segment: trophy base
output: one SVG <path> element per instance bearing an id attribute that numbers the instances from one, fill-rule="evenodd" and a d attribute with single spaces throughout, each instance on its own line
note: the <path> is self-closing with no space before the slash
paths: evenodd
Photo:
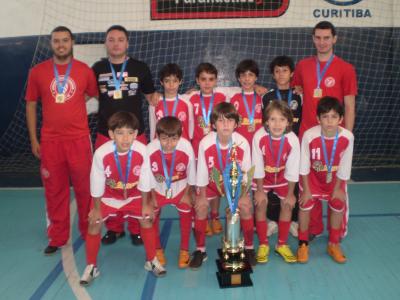
<path id="1" fill-rule="evenodd" d="M 254 286 L 251 279 L 249 275 L 253 272 L 251 266 L 246 259 L 238 261 L 227 261 L 223 259 L 223 254 L 221 249 L 218 249 L 218 252 L 220 259 L 217 259 L 216 262 L 218 268 L 218 272 L 216 274 L 220 288 L 246 287 Z"/>

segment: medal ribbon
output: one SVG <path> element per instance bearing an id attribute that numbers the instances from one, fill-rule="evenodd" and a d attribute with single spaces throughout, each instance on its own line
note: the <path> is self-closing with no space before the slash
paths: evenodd
<path id="1" fill-rule="evenodd" d="M 167 101 L 166 100 L 165 95 L 163 95 L 163 103 L 164 117 L 170 115 L 169 112 L 167 105 Z M 174 101 L 174 105 L 173 108 L 172 113 L 171 115 L 175 117 L 178 101 L 178 95 L 177 93 L 176 98 Z"/>
<path id="2" fill-rule="evenodd" d="M 59 74 L 55 63 L 53 61 L 53 68 L 54 74 L 56 81 L 57 90 L 58 94 L 63 94 L 64 92 L 64 88 L 68 80 L 72 67 L 72 59 L 68 64 L 66 72 L 64 76 L 63 82 L 61 83 L 59 78 Z"/>
<path id="3" fill-rule="evenodd" d="M 170 189 L 172 181 L 173 173 L 173 169 L 175 164 L 176 152 L 176 148 L 173 150 L 172 157 L 171 165 L 168 173 L 167 169 L 167 165 L 165 155 L 161 146 L 160 144 L 161 157 L 162 159 L 163 170 L 165 178 L 166 186 L 167 184 L 167 189 Z"/>
<path id="4" fill-rule="evenodd" d="M 288 105 L 290 108 L 290 104 L 292 100 L 292 97 L 293 93 L 291 89 L 290 90 L 289 88 L 288 93 L 287 99 Z M 279 89 L 276 89 L 276 96 L 278 99 L 278 100 L 282 101 L 283 99 Z"/>
<path id="5" fill-rule="evenodd" d="M 128 184 L 129 175 L 129 171 L 131 167 L 131 163 L 132 159 L 133 151 L 132 149 L 129 149 L 128 154 L 128 158 L 125 173 L 125 178 L 123 177 L 121 163 L 120 165 L 119 156 L 117 150 L 117 148 L 115 142 L 114 143 L 114 158 L 117 166 L 119 177 L 123 183 L 123 187 L 125 191 L 126 187 L 127 182 Z"/>
<path id="6" fill-rule="evenodd" d="M 247 99 L 244 93 L 244 91 L 242 91 L 242 97 L 245 107 L 249 120 L 250 125 L 254 124 L 255 110 L 256 103 L 256 99 L 257 95 L 255 91 L 254 92 L 253 100 L 252 105 L 252 110 L 250 113 L 249 107 L 247 101 Z"/>
<path id="7" fill-rule="evenodd" d="M 285 134 L 282 134 L 281 138 L 280 139 L 280 143 L 279 150 L 275 165 L 277 169 L 278 167 L 279 169 L 281 156 L 282 155 L 285 138 Z M 275 157 L 273 149 L 273 144 L 272 146 L 273 141 L 271 133 L 269 132 L 268 136 L 269 138 L 269 147 L 271 152 L 272 160 Z M 276 171 L 275 173 L 277 173 Z"/>
<path id="8" fill-rule="evenodd" d="M 125 59 L 124 63 L 122 65 L 120 72 L 120 76 L 117 78 L 115 70 L 111 62 L 109 60 L 109 64 L 112 72 L 113 80 L 115 88 L 115 90 L 120 90 L 121 83 L 123 78 L 123 74 L 125 70 L 128 59 Z"/>
<path id="9" fill-rule="evenodd" d="M 334 54 L 333 53 L 325 65 L 321 73 L 320 67 L 320 63 L 318 59 L 319 58 L 316 58 L 317 64 L 316 63 L 317 81 L 317 89 L 321 88 L 320 87 L 320 84 L 323 78 L 324 77 L 327 70 L 332 62 L 334 58 Z"/>
<path id="10" fill-rule="evenodd" d="M 336 133 L 332 149 L 331 156 L 331 157 L 328 165 L 328 159 L 327 148 L 325 143 L 325 139 L 322 133 L 321 131 L 321 140 L 323 151 L 324 158 L 328 173 L 331 173 L 332 169 L 333 162 L 337 146 L 338 136 L 339 130 L 337 130 Z"/>
<path id="11" fill-rule="evenodd" d="M 208 128 L 210 122 L 210 118 L 213 105 L 214 101 L 214 93 L 212 93 L 212 94 L 208 108 L 208 111 L 206 111 L 206 109 L 204 99 L 202 94 L 200 91 L 200 97 L 202 112 L 203 117 L 205 125 L 205 128 Z"/>

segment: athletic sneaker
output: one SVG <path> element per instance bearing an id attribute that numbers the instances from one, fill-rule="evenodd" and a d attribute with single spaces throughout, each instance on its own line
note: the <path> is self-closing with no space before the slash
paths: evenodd
<path id="1" fill-rule="evenodd" d="M 143 243 L 141 236 L 138 234 L 130 234 L 131 242 L 133 245 L 138 246 L 142 245 Z"/>
<path id="2" fill-rule="evenodd" d="M 146 261 L 145 265 L 144 266 L 145 270 L 153 272 L 153 274 L 157 277 L 162 277 L 166 275 L 166 270 L 160 263 L 157 258 L 158 257 L 153 257 L 155 258 L 151 261 Z"/>
<path id="3" fill-rule="evenodd" d="M 285 245 L 278 246 L 275 248 L 275 252 L 281 256 L 284 260 L 285 262 L 289 263 L 293 263 L 297 262 L 297 258 L 296 257 L 293 253 L 288 245 L 284 244 Z"/>
<path id="4" fill-rule="evenodd" d="M 291 221 L 289 230 L 290 234 L 294 237 L 298 237 L 298 226 L 299 228 L 298 222 Z"/>
<path id="5" fill-rule="evenodd" d="M 54 254 L 58 251 L 59 247 L 55 246 L 48 245 L 44 250 L 44 253 L 46 256 L 50 256 Z"/>
<path id="6" fill-rule="evenodd" d="M 110 230 L 109 229 L 103 237 L 102 237 L 101 241 L 103 245 L 108 245 L 113 244 L 117 241 L 116 240 L 125 236 L 125 232 L 117 232 Z"/>
<path id="7" fill-rule="evenodd" d="M 327 251 L 328 253 L 332 258 L 335 262 L 343 264 L 344 262 L 345 264 L 347 260 L 341 249 L 340 244 L 328 244 Z"/>
<path id="8" fill-rule="evenodd" d="M 221 223 L 219 219 L 212 219 L 211 221 L 211 225 L 213 233 L 214 234 L 218 234 L 222 232 L 223 230 L 222 224 Z"/>
<path id="9" fill-rule="evenodd" d="M 269 245 L 261 244 L 258 249 L 257 254 L 257 262 L 260 263 L 267 263 L 268 261 L 269 254 L 270 250 Z"/>
<path id="10" fill-rule="evenodd" d="M 178 262 L 178 267 L 181 268 L 187 268 L 189 266 L 190 256 L 188 251 L 186 250 L 180 250 L 180 252 Z"/>
<path id="11" fill-rule="evenodd" d="M 94 279 L 100 275 L 100 273 L 97 267 L 92 264 L 88 265 L 87 265 L 80 280 L 80 285 L 84 286 L 88 286 Z"/>
<path id="12" fill-rule="evenodd" d="M 297 252 L 297 262 L 302 263 L 307 263 L 309 258 L 309 246 L 304 243 L 300 245 L 299 246 Z"/>
<path id="13" fill-rule="evenodd" d="M 206 252 L 203 252 L 199 250 L 197 250 L 192 253 L 192 257 L 190 261 L 189 266 L 192 270 L 196 270 L 200 268 L 203 262 L 207 260 L 208 257 Z"/>
<path id="14" fill-rule="evenodd" d="M 164 252 L 162 248 L 158 249 L 156 249 L 156 256 L 158 260 L 162 266 L 165 266 L 167 262 L 165 257 Z"/>
<path id="15" fill-rule="evenodd" d="M 273 234 L 277 233 L 278 231 L 278 224 L 274 221 L 269 221 L 268 224 L 267 236 L 269 237 Z"/>
<path id="16" fill-rule="evenodd" d="M 248 261 L 251 266 L 255 266 L 257 265 L 257 261 L 254 249 L 246 249 L 245 250 L 244 249 L 245 255 Z"/>

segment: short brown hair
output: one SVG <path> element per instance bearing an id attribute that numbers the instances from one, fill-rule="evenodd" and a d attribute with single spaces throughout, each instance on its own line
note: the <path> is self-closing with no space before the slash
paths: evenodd
<path id="1" fill-rule="evenodd" d="M 237 111 L 232 103 L 222 102 L 221 102 L 214 107 L 211 115 L 211 123 L 213 126 L 221 115 L 227 119 L 234 119 L 237 125 L 239 122 L 239 115 Z"/>
<path id="2" fill-rule="evenodd" d="M 134 130 L 138 130 L 139 126 L 139 122 L 135 115 L 129 112 L 124 111 L 120 111 L 115 113 L 108 119 L 108 126 L 109 130 L 113 131 L 116 129 L 126 127 L 126 128 L 130 128 Z"/>
<path id="3" fill-rule="evenodd" d="M 288 105 L 285 101 L 273 100 L 272 100 L 267 106 L 264 110 L 263 115 L 263 123 L 266 128 L 266 123 L 268 120 L 272 111 L 276 110 L 280 112 L 288 121 L 288 125 L 286 129 L 286 132 L 290 132 L 293 124 L 293 115 L 291 110 Z"/>
<path id="4" fill-rule="evenodd" d="M 180 137 L 182 134 L 182 125 L 181 121 L 177 118 L 172 116 L 167 116 L 162 118 L 157 122 L 156 127 L 156 132 L 159 137 L 162 133 L 170 137 L 172 136 L 176 136 L 176 135 Z"/>

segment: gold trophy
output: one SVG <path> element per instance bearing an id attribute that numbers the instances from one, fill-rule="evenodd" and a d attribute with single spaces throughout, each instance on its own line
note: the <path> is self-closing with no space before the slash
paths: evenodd
<path id="1" fill-rule="evenodd" d="M 228 203 L 226 210 L 226 217 L 225 230 L 222 239 L 222 248 L 218 249 L 219 259 L 216 261 L 218 269 L 217 276 L 219 284 L 221 288 L 245 286 L 252 286 L 252 282 L 250 276 L 252 269 L 245 256 L 244 240 L 241 234 L 240 225 L 240 212 L 238 206 L 238 199 L 249 192 L 254 172 L 254 166 L 247 173 L 247 181 L 243 183 L 243 174 L 237 162 L 237 154 L 236 145 L 232 145 L 230 160 L 222 174 L 214 167 L 212 171 L 212 179 L 216 184 L 217 188 L 223 197 Z M 224 189 L 220 188 L 222 182 Z"/>

